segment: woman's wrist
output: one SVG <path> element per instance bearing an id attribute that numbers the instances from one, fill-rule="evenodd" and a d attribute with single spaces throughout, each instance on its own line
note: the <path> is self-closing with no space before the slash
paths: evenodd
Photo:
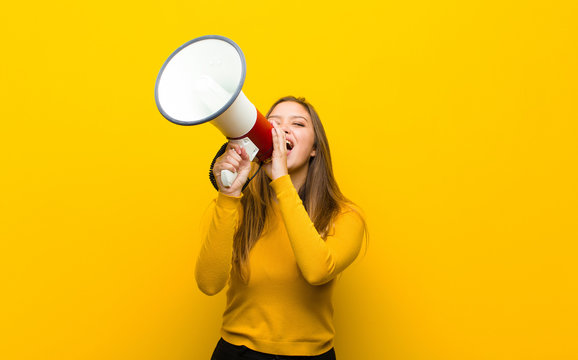
<path id="1" fill-rule="evenodd" d="M 288 173 L 280 173 L 276 174 L 273 174 L 272 177 L 272 181 L 274 181 L 284 176 L 288 175 Z"/>
<path id="2" fill-rule="evenodd" d="M 277 179 L 271 180 L 270 184 L 269 184 L 274 190 L 277 194 L 285 189 L 287 189 L 294 188 L 290 177 L 287 173 L 286 175 L 278 177 Z"/>
<path id="3" fill-rule="evenodd" d="M 238 206 L 241 200 L 242 197 L 242 193 L 241 195 L 237 197 L 230 195 L 228 195 L 220 191 L 219 191 L 217 196 L 216 201 L 217 206 L 227 209 L 236 209 Z"/>
<path id="4" fill-rule="evenodd" d="M 229 197 L 240 198 L 242 194 L 240 190 L 232 191 L 228 191 L 221 189 L 220 188 L 219 192 L 224 195 Z"/>

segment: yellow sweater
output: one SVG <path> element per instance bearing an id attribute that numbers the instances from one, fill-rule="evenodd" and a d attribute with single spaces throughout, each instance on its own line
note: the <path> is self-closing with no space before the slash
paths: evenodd
<path id="1" fill-rule="evenodd" d="M 336 276 L 355 260 L 361 248 L 364 229 L 362 221 L 357 213 L 350 210 L 342 212 L 335 221 L 334 229 L 325 240 L 320 237 L 308 215 L 289 176 L 285 175 L 271 182 L 278 201 L 273 207 L 269 224 L 250 252 L 249 258 L 250 272 L 249 284 L 245 285 L 232 268 L 233 237 L 241 209 L 240 197 L 230 197 L 220 193 L 213 202 L 204 225 L 203 243 L 197 260 L 195 275 L 199 289 L 209 296 L 219 292 L 228 284 L 226 309 L 223 314 L 221 333 L 224 340 L 236 345 L 244 345 L 253 350 L 279 355 L 308 356 L 321 354 L 333 348 L 334 333 L 332 296 Z"/>

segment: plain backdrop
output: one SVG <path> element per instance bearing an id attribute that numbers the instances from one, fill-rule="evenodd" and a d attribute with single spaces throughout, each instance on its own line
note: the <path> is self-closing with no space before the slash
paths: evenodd
<path id="1" fill-rule="evenodd" d="M 335 295 L 336 351 L 339 360 L 378 359 L 407 360 L 540 360 L 578 358 L 577 270 L 578 208 L 578 3 L 574 1 L 454 1 L 448 0 L 317 2 L 313 1 L 19 1 L 1 5 L 0 99 L 1 103 L 0 162 L 0 358 L 49 360 L 96 359 L 167 360 L 208 359 L 218 339 L 226 293 L 208 298 L 197 289 L 194 276 L 200 216 L 216 193 L 207 178 L 210 161 L 225 139 L 214 126 L 180 127 L 160 116 L 154 101 L 154 83 L 164 61 L 178 46 L 200 35 L 215 34 L 231 37 L 242 49 L 247 59 L 246 95 L 263 113 L 281 95 L 304 96 L 316 106 L 328 133 L 337 179 L 344 193 L 365 210 L 370 230 L 369 246 L 339 280 Z"/>

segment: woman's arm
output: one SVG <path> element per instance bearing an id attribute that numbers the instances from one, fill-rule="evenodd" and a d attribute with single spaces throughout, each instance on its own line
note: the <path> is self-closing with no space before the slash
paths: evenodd
<path id="1" fill-rule="evenodd" d="M 304 207 L 300 198 L 292 183 L 289 174 L 276 179 L 270 183 L 277 195 L 283 220 L 299 267 L 307 282 L 313 285 L 321 285 L 330 281 L 354 261 L 361 249 L 364 232 L 363 222 L 359 214 L 353 210 L 341 213 L 335 220 L 333 229 L 325 240 L 321 238 Z"/>
<path id="2" fill-rule="evenodd" d="M 208 216 L 203 219 L 202 234 L 203 243 L 197 261 L 195 269 L 195 276 L 199 290 L 208 295 L 214 295 L 218 293 L 226 286 L 232 266 L 233 239 L 238 223 L 240 208 L 241 190 L 246 181 L 251 168 L 251 162 L 245 149 L 235 144 L 229 143 L 223 155 L 218 158 L 213 167 L 213 172 L 219 188 L 218 196 L 213 202 L 207 212 Z M 228 170 L 239 174 L 229 188 L 223 186 L 220 176 L 222 170 Z"/>
<path id="3" fill-rule="evenodd" d="M 240 202 L 241 196 L 237 197 L 232 197 L 219 192 L 217 198 L 212 202 L 202 223 L 202 237 L 203 242 L 198 256 L 195 271 L 195 279 L 200 290 L 207 295 L 214 295 L 218 293 L 226 286 L 232 266 L 233 238 L 236 230 L 240 208 Z"/>

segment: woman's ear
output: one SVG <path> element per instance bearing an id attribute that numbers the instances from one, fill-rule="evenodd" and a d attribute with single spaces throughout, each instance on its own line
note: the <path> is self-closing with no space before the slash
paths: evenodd
<path id="1" fill-rule="evenodd" d="M 316 151 L 315 146 L 311 152 L 310 157 L 315 157 L 316 155 Z"/>

